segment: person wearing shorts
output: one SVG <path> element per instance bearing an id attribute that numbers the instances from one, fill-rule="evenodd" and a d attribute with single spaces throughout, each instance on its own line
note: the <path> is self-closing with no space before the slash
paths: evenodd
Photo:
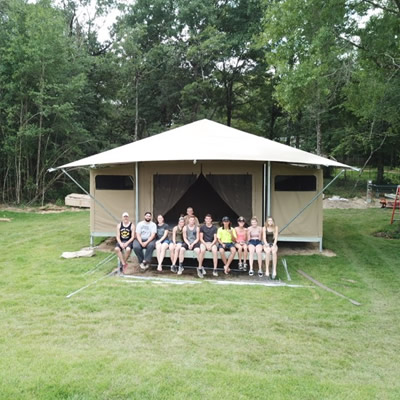
<path id="1" fill-rule="evenodd" d="M 213 256 L 213 276 L 218 276 L 217 268 L 218 264 L 218 260 L 217 239 L 217 228 L 213 225 L 211 213 L 205 216 L 205 222 L 200 228 L 200 257 L 199 264 L 203 264 L 204 259 L 206 251 L 211 251 Z M 205 268 L 202 266 L 203 275 L 207 275 L 206 274 Z"/>
<path id="2" fill-rule="evenodd" d="M 156 242 L 155 247 L 156 245 L 156 251 L 158 264 L 157 271 L 162 272 L 162 263 L 164 259 L 167 248 L 168 249 L 170 242 L 168 238 L 169 230 L 169 225 L 165 223 L 163 215 L 159 214 L 157 217 L 157 225 Z"/>
<path id="3" fill-rule="evenodd" d="M 258 221 L 256 217 L 251 218 L 251 224 L 248 230 L 248 239 L 249 261 L 249 275 L 252 276 L 254 275 L 253 267 L 254 259 L 254 253 L 258 254 L 257 255 L 258 269 L 258 276 L 261 277 L 263 276 L 262 267 L 262 253 L 263 247 L 261 239 L 262 239 L 262 228 L 258 225 Z"/>
<path id="4" fill-rule="evenodd" d="M 132 245 L 135 235 L 135 227 L 129 219 L 129 215 L 126 211 L 122 215 L 122 220 L 117 226 L 116 239 L 117 243 L 116 244 L 115 251 L 118 257 L 119 261 L 119 272 L 125 273 L 128 265 L 127 262 L 131 253 L 132 249 Z"/>
<path id="5" fill-rule="evenodd" d="M 240 216 L 237 221 L 239 226 L 235 227 L 236 235 L 236 242 L 235 246 L 238 252 L 238 266 L 239 270 L 247 271 L 247 257 L 248 253 L 247 240 L 247 229 L 245 226 L 246 221 L 244 217 Z"/>
<path id="6" fill-rule="evenodd" d="M 180 251 L 183 244 L 184 244 L 183 235 L 183 229 L 185 225 L 185 221 L 183 216 L 178 219 L 178 225 L 175 226 L 172 231 L 172 241 L 170 244 L 171 269 L 171 272 L 176 273 L 179 269 L 179 267 L 183 267 L 184 253 L 181 255 Z M 179 266 L 178 268 L 176 264 L 179 257 Z"/>
<path id="7" fill-rule="evenodd" d="M 229 275 L 230 270 L 230 266 L 234 258 L 236 253 L 236 249 L 234 243 L 236 239 L 236 231 L 231 227 L 230 218 L 226 216 L 222 218 L 222 226 L 218 229 L 217 233 L 217 237 L 219 245 L 219 250 L 222 260 L 224 264 L 224 273 Z M 227 260 L 225 252 L 230 251 L 229 257 Z"/>
<path id="8" fill-rule="evenodd" d="M 278 233 L 279 231 L 277 226 L 276 226 L 273 218 L 270 215 L 266 220 L 263 228 L 263 232 L 264 250 L 266 254 L 266 276 L 269 277 L 269 271 L 270 255 L 272 252 L 272 271 L 271 278 L 274 280 L 276 277 L 277 259 L 278 245 L 277 247 Z"/>
<path id="9" fill-rule="evenodd" d="M 183 238 L 185 243 L 182 246 L 180 252 L 184 254 L 186 250 L 192 250 L 196 253 L 199 264 L 197 268 L 197 274 L 199 278 L 203 278 L 203 275 L 200 256 L 200 239 L 199 234 L 200 228 L 196 224 L 196 219 L 194 215 L 193 215 L 188 218 L 188 223 L 183 229 Z M 181 273 L 178 269 L 178 274 L 181 274 L 183 271 L 183 266 Z"/>

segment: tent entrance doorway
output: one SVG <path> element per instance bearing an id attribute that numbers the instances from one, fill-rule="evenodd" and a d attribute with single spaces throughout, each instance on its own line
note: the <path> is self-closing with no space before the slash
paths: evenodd
<path id="1" fill-rule="evenodd" d="M 251 217 L 252 206 L 251 175 L 206 175 L 201 174 L 197 177 L 196 175 L 154 175 L 154 215 L 163 214 L 166 222 L 172 225 L 176 224 L 178 219 L 181 214 L 186 214 L 186 210 L 188 206 L 192 206 L 201 223 L 205 215 L 209 212 L 213 217 L 213 221 L 219 221 L 225 215 L 230 217 L 232 221 L 236 221 L 239 215 L 243 215 L 247 218 Z"/>

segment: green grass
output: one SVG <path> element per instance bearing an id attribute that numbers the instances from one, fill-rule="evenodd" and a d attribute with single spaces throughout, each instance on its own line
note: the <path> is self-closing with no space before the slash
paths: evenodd
<path id="1" fill-rule="evenodd" d="M 76 250 L 88 244 L 89 213 L 36 214 L 0 212 L 0 217 L 13 218 L 11 223 L 0 222 L 1 250 L 0 259 L 0 399 L 351 399 L 400 399 L 400 316 L 399 294 L 400 278 L 399 241 L 373 237 L 373 233 L 388 227 L 388 215 L 383 209 L 366 210 L 325 210 L 325 247 L 337 252 L 337 257 L 309 256 L 286 257 L 294 284 L 313 285 L 295 272 L 300 268 L 333 289 L 362 303 L 360 308 L 319 288 L 256 287 L 217 286 L 206 282 L 191 286 L 171 286 L 146 282 L 128 283 L 117 277 L 106 278 L 69 299 L 67 294 L 105 275 L 114 265 L 107 264 L 92 276 L 82 275 L 106 255 L 100 254 L 91 259 L 62 260 L 61 252 Z M 285 277 L 281 263 L 277 274 Z"/>

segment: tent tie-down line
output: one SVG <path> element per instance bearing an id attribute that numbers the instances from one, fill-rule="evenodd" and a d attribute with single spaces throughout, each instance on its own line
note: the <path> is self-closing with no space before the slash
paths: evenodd
<path id="1" fill-rule="evenodd" d="M 280 234 L 287 228 L 312 204 L 323 194 L 326 189 L 344 173 L 345 169 L 342 169 L 337 175 L 314 196 L 296 215 L 292 217 L 289 221 L 279 232 Z M 103 204 L 94 196 L 89 192 L 72 177 L 65 169 L 66 168 L 61 168 L 61 171 L 81 189 L 85 193 L 91 197 L 106 213 L 118 223 L 119 219 Z M 267 207 L 268 205 L 267 215 L 270 215 L 270 186 L 271 182 L 270 175 L 271 177 L 270 171 L 271 169 L 270 162 L 268 162 L 268 174 L 267 185 L 264 185 L 264 200 L 265 196 L 266 186 L 268 186 L 268 198 Z M 139 214 L 138 209 L 139 208 L 138 201 L 138 164 L 136 161 L 135 166 L 136 202 L 136 220 L 138 221 Z M 52 172 L 56 170 L 56 169 L 52 168 L 47 171 Z M 265 174 L 265 163 L 264 165 L 264 176 Z M 265 205 L 264 203 L 263 211 L 265 211 Z"/>

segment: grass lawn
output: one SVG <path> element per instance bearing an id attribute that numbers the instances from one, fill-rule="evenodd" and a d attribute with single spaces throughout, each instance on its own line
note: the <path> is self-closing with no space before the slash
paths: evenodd
<path id="1" fill-rule="evenodd" d="M 387 228 L 390 216 L 384 209 L 365 210 L 325 210 L 324 246 L 336 252 L 338 257 L 308 256 L 286 257 L 294 284 L 313 285 L 295 271 L 301 269 L 333 289 L 361 303 L 360 307 L 319 288 L 217 286 L 207 283 L 179 286 L 146 282 L 129 283 L 118 277 L 106 278 L 69 299 L 67 294 L 105 275 L 114 265 L 106 264 L 93 275 L 83 275 L 106 255 L 100 254 L 91 259 L 60 259 L 61 252 L 77 250 L 88 244 L 89 216 L 88 212 L 48 214 L 0 212 L 0 217 L 12 218 L 12 222 L 0 222 L 1 253 L 0 262 L 0 399 L 9 399 L 342 399 L 400 399 L 400 241 L 373 237 L 372 232 Z M 280 262 L 278 274 L 284 278 L 284 271 Z"/>

